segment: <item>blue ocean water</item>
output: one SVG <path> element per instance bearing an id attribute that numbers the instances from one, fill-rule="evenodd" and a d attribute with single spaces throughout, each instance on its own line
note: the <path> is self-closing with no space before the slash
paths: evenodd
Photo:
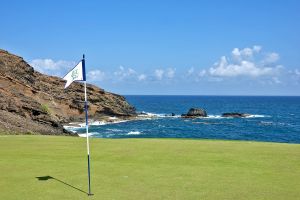
<path id="1" fill-rule="evenodd" d="M 300 143 L 300 97 L 242 96 L 126 96 L 126 98 L 131 104 L 135 106 L 138 112 L 145 112 L 158 117 L 134 121 L 129 121 L 121 123 L 96 126 L 91 126 L 90 130 L 92 137 L 111 138 L 185 138 L 242 140 L 265 141 L 295 143 Z M 208 112 L 209 118 L 185 119 L 178 116 L 186 112 L 192 107 L 198 107 L 203 108 Z M 227 112 L 238 112 L 251 114 L 253 116 L 246 118 L 222 118 L 221 114 Z M 173 117 L 167 116 L 174 112 L 177 116 Z M 81 133 L 85 130 L 77 130 Z"/>

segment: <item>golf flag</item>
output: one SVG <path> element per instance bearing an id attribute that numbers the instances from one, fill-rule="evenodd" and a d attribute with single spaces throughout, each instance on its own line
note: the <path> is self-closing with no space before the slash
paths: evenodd
<path id="1" fill-rule="evenodd" d="M 74 81 L 84 81 L 84 85 L 85 103 L 84 108 L 85 108 L 86 128 L 87 147 L 88 167 L 88 196 L 93 195 L 91 192 L 91 187 L 90 168 L 90 150 L 89 146 L 88 121 L 88 105 L 87 96 L 86 81 L 85 62 L 85 57 L 83 54 L 83 59 L 70 71 L 62 78 L 67 81 L 65 87 L 66 88 Z"/>
<path id="2" fill-rule="evenodd" d="M 79 62 L 71 71 L 67 73 L 68 74 L 64 76 L 63 79 L 67 81 L 64 88 L 66 89 L 73 81 L 85 81 L 86 77 L 85 79 L 85 71 L 84 60 L 83 60 Z"/>

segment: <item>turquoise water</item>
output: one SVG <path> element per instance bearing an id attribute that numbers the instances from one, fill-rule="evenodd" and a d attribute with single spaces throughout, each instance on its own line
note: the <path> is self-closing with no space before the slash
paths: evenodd
<path id="1" fill-rule="evenodd" d="M 157 117 L 153 119 L 149 119 L 97 126 L 91 126 L 90 130 L 92 137 L 111 138 L 194 138 L 240 140 L 267 141 L 277 142 L 300 143 L 300 97 L 285 97 L 227 96 L 126 96 L 126 98 L 131 104 L 135 106 L 138 112 L 146 112 Z M 209 118 L 185 119 L 180 118 L 179 115 L 187 112 L 192 107 L 198 107 L 203 108 L 208 112 Z M 237 112 L 248 113 L 252 115 L 248 118 L 222 118 L 221 114 L 227 112 Z M 176 113 L 174 117 L 168 116 L 172 113 Z M 79 129 L 78 132 L 84 132 L 84 129 Z"/>

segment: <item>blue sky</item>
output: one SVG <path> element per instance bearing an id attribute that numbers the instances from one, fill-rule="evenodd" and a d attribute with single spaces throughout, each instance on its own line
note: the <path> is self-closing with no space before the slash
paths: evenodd
<path id="1" fill-rule="evenodd" d="M 269 0 L 261 1 L 254 0 L 250 1 L 215 1 L 105 1 L 11 1 L 1 2 L 1 16 L 0 47 L 21 56 L 38 70 L 47 74 L 61 76 L 67 72 L 85 53 L 88 72 L 89 82 L 97 85 L 109 91 L 122 94 L 176 94 L 199 95 L 300 95 L 300 1 L 273 1 Z"/>

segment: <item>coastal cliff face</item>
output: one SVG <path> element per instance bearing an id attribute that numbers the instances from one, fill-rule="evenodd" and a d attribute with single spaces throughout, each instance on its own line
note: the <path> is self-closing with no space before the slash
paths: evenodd
<path id="1" fill-rule="evenodd" d="M 36 71 L 20 57 L 0 49 L 0 131 L 4 132 L 27 133 L 56 134 L 69 134 L 63 128 L 62 124 L 74 121 L 83 121 L 84 117 L 84 86 L 82 83 L 74 82 L 66 89 L 64 89 L 65 81 L 60 78 L 42 74 Z M 134 107 L 127 103 L 126 99 L 122 96 L 107 92 L 102 89 L 92 85 L 88 84 L 87 90 L 89 105 L 89 116 L 95 120 L 108 116 L 131 117 L 136 115 Z"/>

